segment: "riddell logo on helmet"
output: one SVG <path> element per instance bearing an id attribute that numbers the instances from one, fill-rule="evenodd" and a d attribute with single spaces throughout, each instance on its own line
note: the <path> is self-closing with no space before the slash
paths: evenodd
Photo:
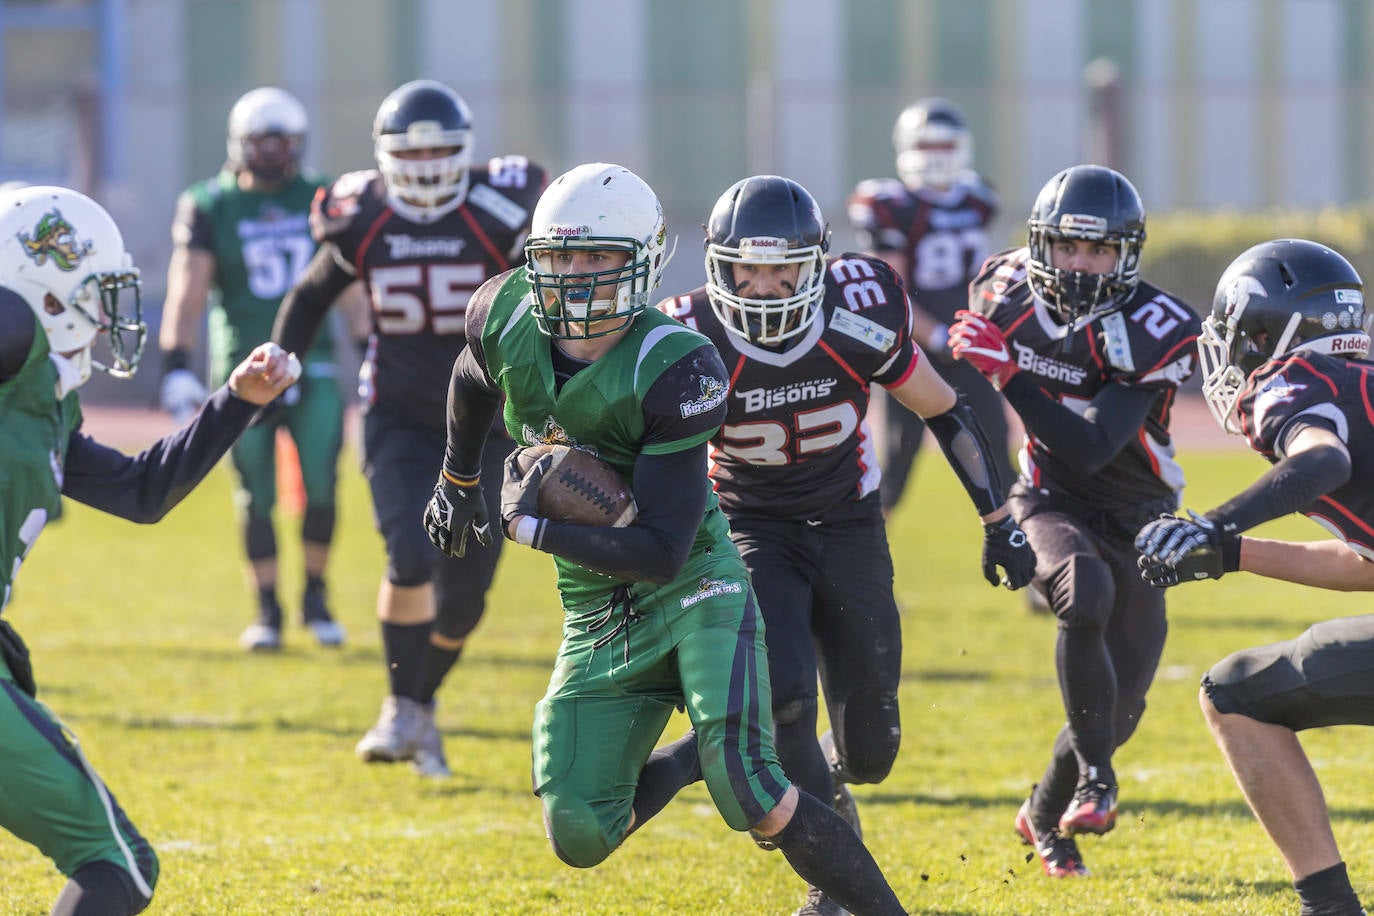
<path id="1" fill-rule="evenodd" d="M 586 225 L 576 226 L 554 226 L 549 229 L 549 235 L 556 237 L 585 237 L 590 235 L 591 231 L 590 227 Z"/>
<path id="2" fill-rule="evenodd" d="M 769 252 L 781 250 L 785 251 L 788 247 L 788 240 L 774 237 L 756 237 L 742 239 L 739 246 L 740 252 L 755 251 L 762 251 Z"/>
<path id="3" fill-rule="evenodd" d="M 1100 235 L 1107 231 L 1107 222 L 1106 218 L 1085 214 L 1062 214 L 1058 226 L 1060 233 L 1085 235 L 1090 234 Z"/>

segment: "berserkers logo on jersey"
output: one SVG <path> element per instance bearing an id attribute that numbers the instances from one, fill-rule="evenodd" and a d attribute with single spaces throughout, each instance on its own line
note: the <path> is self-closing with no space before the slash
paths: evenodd
<path id="1" fill-rule="evenodd" d="M 728 389 L 723 381 L 708 376 L 700 379 L 701 396 L 693 400 L 680 404 L 681 417 L 685 419 L 712 411 L 724 401 Z"/>
<path id="2" fill-rule="evenodd" d="M 681 608 L 686 609 L 704 600 L 728 594 L 733 595 L 743 594 L 744 588 L 740 583 L 724 580 L 715 580 L 703 578 L 699 582 L 697 590 L 681 599 Z"/>
<path id="3" fill-rule="evenodd" d="M 389 247 L 390 259 L 397 260 L 438 257 L 445 258 L 452 258 L 460 256 L 466 241 L 460 238 L 443 237 L 417 238 L 407 234 L 384 234 L 383 238 Z"/>
<path id="4" fill-rule="evenodd" d="M 1060 381 L 1073 385 L 1080 385 L 1088 375 L 1086 369 L 1040 355 L 1033 349 L 1014 341 L 1010 341 L 1017 355 L 1017 365 L 1021 369 L 1051 380 Z"/>
<path id="5" fill-rule="evenodd" d="M 803 381 L 773 388 L 763 388 L 735 391 L 733 395 L 744 400 L 746 413 L 752 413 L 779 406 L 828 397 L 836 386 L 837 380 L 833 378 Z"/>
<path id="6" fill-rule="evenodd" d="M 556 419 L 550 416 L 545 418 L 542 429 L 538 430 L 527 424 L 522 425 L 521 438 L 525 444 L 532 446 L 539 444 L 562 445 L 579 449 L 599 458 L 598 450 L 592 446 L 585 446 L 577 442 Z"/>

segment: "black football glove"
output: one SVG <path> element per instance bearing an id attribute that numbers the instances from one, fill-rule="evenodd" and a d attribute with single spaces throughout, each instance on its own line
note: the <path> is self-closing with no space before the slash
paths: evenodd
<path id="1" fill-rule="evenodd" d="M 984 537 L 982 559 L 983 574 L 989 583 L 994 586 L 1001 584 L 1013 590 L 1021 588 L 1028 584 L 1034 576 L 1036 558 L 1025 533 L 1009 515 L 999 522 L 984 524 Z M 1003 570 L 999 576 L 998 566 Z"/>
<path id="2" fill-rule="evenodd" d="M 490 545 L 492 541 L 486 504 L 480 481 L 465 487 L 454 482 L 447 473 L 442 472 L 425 510 L 423 520 L 429 540 L 448 557 L 463 557 L 466 552 L 469 534 L 475 535 L 477 542 L 484 546 Z"/>
<path id="3" fill-rule="evenodd" d="M 1220 516 L 1206 517 L 1197 515 L 1190 510 L 1188 518 L 1166 515 L 1152 521 L 1143 527 L 1135 539 L 1135 546 L 1142 553 L 1138 563 L 1143 580 L 1154 587 L 1165 588 L 1189 581 L 1221 578 L 1225 573 L 1238 571 L 1241 537 L 1234 524 Z"/>
<path id="4" fill-rule="evenodd" d="M 503 530 L 508 538 L 516 540 L 515 532 L 512 528 L 512 521 L 520 515 L 537 519 L 541 517 L 538 508 L 538 496 L 540 485 L 553 463 L 553 454 L 544 455 L 522 474 L 519 466 L 518 449 L 506 458 L 504 478 L 501 493 L 501 514 Z"/>

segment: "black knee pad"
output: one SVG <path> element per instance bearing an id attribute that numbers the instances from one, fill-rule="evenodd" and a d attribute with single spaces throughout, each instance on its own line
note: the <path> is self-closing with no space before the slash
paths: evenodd
<path id="1" fill-rule="evenodd" d="M 387 579 L 391 584 L 402 587 L 417 587 L 431 582 L 436 564 L 442 556 L 429 542 L 421 526 L 416 525 L 417 537 L 387 537 Z"/>
<path id="2" fill-rule="evenodd" d="M 836 736 L 836 753 L 835 770 L 847 783 L 877 783 L 883 781 L 889 773 L 899 750 L 901 735 L 899 704 L 896 691 L 888 687 L 875 685 L 857 690 L 837 703 L 832 712 L 832 723 L 838 723 L 840 731 Z"/>
<path id="3" fill-rule="evenodd" d="M 1056 567 L 1045 582 L 1047 595 L 1060 627 L 1098 629 L 1105 626 L 1115 602 L 1115 583 L 1109 566 L 1102 559 L 1086 554 L 1074 554 Z"/>
<path id="4" fill-rule="evenodd" d="M 327 506 L 307 506 L 304 513 L 302 524 L 302 539 L 308 542 L 327 545 L 331 544 L 336 522 L 336 508 L 332 505 Z"/>
<path id="5" fill-rule="evenodd" d="M 245 521 L 243 531 L 246 554 L 249 560 L 260 560 L 275 557 L 277 553 L 277 548 L 271 516 L 249 516 Z"/>

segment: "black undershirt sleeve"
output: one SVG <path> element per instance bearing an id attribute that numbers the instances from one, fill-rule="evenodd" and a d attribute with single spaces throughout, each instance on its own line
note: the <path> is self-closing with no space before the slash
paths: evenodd
<path id="1" fill-rule="evenodd" d="M 1347 452 L 1334 446 L 1318 446 L 1283 458 L 1245 490 L 1206 515 L 1234 525 L 1237 532 L 1243 532 L 1270 520 L 1282 517 L 1297 511 L 1349 481 L 1352 471 L 1351 459 Z M 1285 442 L 1291 442 L 1294 435 L 1304 427 L 1318 427 L 1335 432 L 1335 426 L 1323 418 L 1304 417 L 1289 424 L 1290 429 L 1285 430 Z"/>
<path id="2" fill-rule="evenodd" d="M 38 329 L 34 314 L 25 300 L 17 293 L 5 287 L 0 287 L 0 382 L 6 381 L 18 374 L 28 357 Z"/>
<path id="3" fill-rule="evenodd" d="M 290 352 L 304 354 L 312 344 L 330 308 L 339 295 L 357 278 L 341 266 L 336 243 L 326 241 L 319 248 L 305 270 L 283 299 L 278 310 L 271 339 Z"/>
<path id="4" fill-rule="evenodd" d="M 632 483 L 639 514 L 634 524 L 621 528 L 597 527 L 545 522 L 539 548 L 593 570 L 621 579 L 663 584 L 675 578 L 686 563 L 705 511 L 709 490 L 706 443 L 688 450 L 659 455 L 641 455 L 636 463 Z"/>
<path id="5" fill-rule="evenodd" d="M 1154 389 L 1116 384 L 1109 385 L 1098 392 L 1085 412 L 1080 415 L 1052 398 L 1024 373 L 1018 373 L 1004 387 L 1002 393 L 1020 416 L 1028 431 L 1062 462 L 1084 475 L 1094 474 L 1108 464 L 1141 428 L 1160 392 Z"/>
<path id="6" fill-rule="evenodd" d="M 501 403 L 501 391 L 488 372 L 482 338 L 491 303 L 507 277 L 503 274 L 486 281 L 469 300 L 465 316 L 466 345 L 455 360 L 447 398 L 446 441 L 444 467 L 451 475 L 468 478 L 479 477 L 485 442 Z M 486 487 L 501 487 L 502 481 L 486 481 Z"/>
<path id="7" fill-rule="evenodd" d="M 162 439 L 134 457 L 101 444 L 78 430 L 71 434 L 64 468 L 63 495 L 111 514 L 139 523 L 154 523 L 188 495 L 238 439 L 260 408 L 231 394 L 226 386 L 216 391 L 189 425 Z"/>
<path id="8" fill-rule="evenodd" d="M 663 584 L 675 578 L 687 562 L 711 493 L 707 470 L 707 441 L 682 449 L 675 444 L 714 434 L 726 418 L 726 369 L 716 348 L 706 344 L 688 353 L 666 368 L 645 394 L 642 407 L 645 427 L 642 451 L 635 464 L 631 486 L 639 510 L 635 524 L 619 529 L 544 523 L 538 547 L 596 571 L 622 579 Z"/>

